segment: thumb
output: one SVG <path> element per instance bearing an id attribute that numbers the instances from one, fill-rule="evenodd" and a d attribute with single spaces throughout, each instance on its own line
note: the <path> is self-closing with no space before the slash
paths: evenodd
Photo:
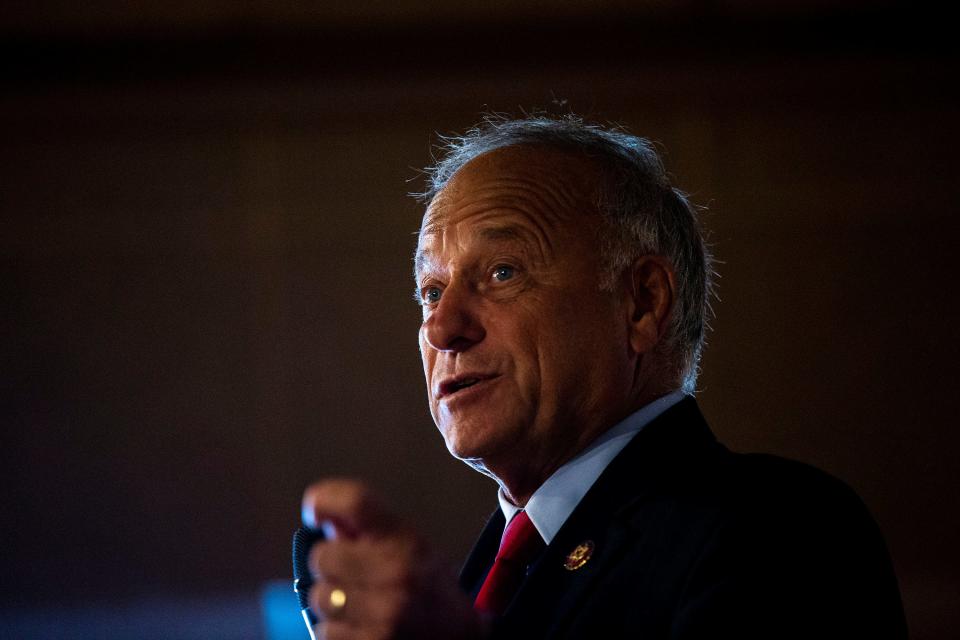
<path id="1" fill-rule="evenodd" d="M 400 521 L 387 507 L 382 499 L 366 484 L 358 480 L 339 478 L 321 480 L 311 485 L 305 490 L 302 503 L 302 520 L 305 525 L 312 528 L 322 528 L 329 538 L 340 538 L 353 539 L 367 535 L 378 537 L 395 532 L 400 528 Z"/>

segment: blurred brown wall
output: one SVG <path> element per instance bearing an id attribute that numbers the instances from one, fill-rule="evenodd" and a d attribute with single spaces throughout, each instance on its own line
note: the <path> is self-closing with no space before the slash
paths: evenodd
<path id="1" fill-rule="evenodd" d="M 263 580 L 288 575 L 288 544 L 304 484 L 324 474 L 368 477 L 455 559 L 463 554 L 494 504 L 494 486 L 448 456 L 426 410 L 415 337 L 419 312 L 411 300 L 410 256 L 421 211 L 405 194 L 421 187 L 416 169 L 428 163 L 433 132 L 463 130 L 485 110 L 513 112 L 539 106 L 615 121 L 661 143 L 676 181 L 704 206 L 722 278 L 702 379 L 700 401 L 719 436 L 735 449 L 773 452 L 811 462 L 844 479 L 861 494 L 887 535 L 916 638 L 948 638 L 960 630 L 960 486 L 955 460 L 959 442 L 952 403 L 958 392 L 955 281 L 958 188 L 955 51 L 938 39 L 936 19 L 859 8 L 771 13 L 746 4 L 668 3 L 651 12 L 608 6 L 531 22 L 532 9 L 475 19 L 478 7 L 464 2 L 462 19 L 406 2 L 410 20 L 393 22 L 362 3 L 355 14 L 255 23 L 171 15 L 125 30 L 108 20 L 45 21 L 39 14 L 19 15 L 6 40 L 0 106 L 2 185 L 0 192 L 0 412 L 3 451 L 2 602 L 108 599 L 156 591 L 204 593 L 223 587 L 254 589 Z"/>

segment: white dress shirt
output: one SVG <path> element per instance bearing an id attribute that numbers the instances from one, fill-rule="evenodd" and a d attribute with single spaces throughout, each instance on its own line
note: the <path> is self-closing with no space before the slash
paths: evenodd
<path id="1" fill-rule="evenodd" d="M 638 432 L 658 416 L 684 398 L 686 394 L 682 390 L 677 390 L 646 405 L 604 433 L 579 454 L 555 471 L 531 496 L 524 509 L 545 543 L 549 544 L 578 504 L 607 466 Z M 498 497 L 507 524 L 521 508 L 513 504 L 500 488 Z"/>

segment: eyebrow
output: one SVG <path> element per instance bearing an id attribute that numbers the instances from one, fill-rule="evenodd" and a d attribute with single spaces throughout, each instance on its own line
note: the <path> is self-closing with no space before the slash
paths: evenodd
<path id="1" fill-rule="evenodd" d="M 476 236 L 484 242 L 513 242 L 520 243 L 524 248 L 524 253 L 534 252 L 542 259 L 546 258 L 545 251 L 549 254 L 553 248 L 547 239 L 545 248 L 536 233 L 522 226 L 507 224 L 508 225 L 484 227 L 476 231 Z M 428 268 L 431 260 L 431 252 L 423 252 L 418 248 L 414 256 L 414 273 L 415 277 Z M 421 233 L 421 237 L 435 235 L 439 235 L 443 230 L 443 226 L 438 224 L 432 224 L 425 227 Z"/>
<path id="2" fill-rule="evenodd" d="M 429 260 L 423 252 L 418 249 L 414 255 L 414 275 L 415 279 L 425 268 Z"/>
<path id="3" fill-rule="evenodd" d="M 482 240 L 494 242 L 505 241 L 512 241 L 523 242 L 531 237 L 530 232 L 516 226 L 499 226 L 497 227 L 488 227 L 480 229 L 477 234 Z M 443 231 L 441 225 L 430 225 L 424 229 L 420 236 L 437 235 Z M 419 270 L 427 261 L 426 255 L 418 249 L 414 257 L 415 267 Z"/>

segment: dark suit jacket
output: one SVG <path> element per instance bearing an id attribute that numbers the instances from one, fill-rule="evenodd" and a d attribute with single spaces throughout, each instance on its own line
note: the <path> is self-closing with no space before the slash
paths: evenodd
<path id="1" fill-rule="evenodd" d="M 503 638 L 905 638 L 907 634 L 898 587 L 881 534 L 861 501 L 845 484 L 811 467 L 772 456 L 734 454 L 715 440 L 693 399 L 685 399 L 645 427 L 609 465 L 529 571 L 525 582 L 502 618 L 494 621 L 493 636 Z M 461 573 L 461 586 L 475 596 L 497 551 L 504 523 L 501 511 L 494 512 Z M 588 539 L 594 546 L 593 554 L 581 568 L 571 571 L 564 567 L 569 552 Z"/>

